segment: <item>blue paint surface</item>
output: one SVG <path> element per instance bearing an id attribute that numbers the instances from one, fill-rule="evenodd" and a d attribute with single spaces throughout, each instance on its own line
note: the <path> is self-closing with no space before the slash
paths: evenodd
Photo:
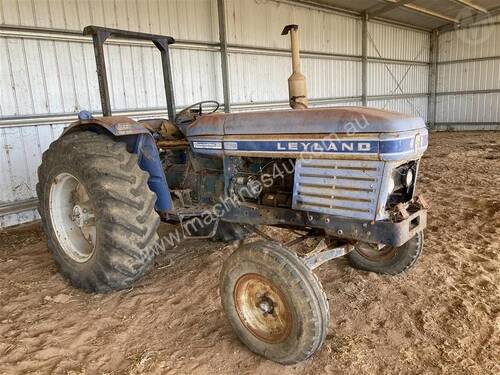
<path id="1" fill-rule="evenodd" d="M 165 174 L 161 162 L 154 138 L 149 134 L 141 134 L 137 136 L 134 147 L 134 153 L 138 154 L 139 162 L 139 166 L 144 170 L 148 172 L 150 176 L 148 180 L 148 187 L 156 194 L 157 198 L 155 206 L 156 210 L 161 212 L 165 212 L 173 208 L 171 196 Z"/>
<path id="2" fill-rule="evenodd" d="M 290 153 L 330 153 L 353 154 L 380 154 L 385 155 L 415 152 L 415 137 L 384 140 L 287 140 L 267 140 L 223 141 L 223 149 L 227 151 L 234 151 Z M 191 142 L 191 146 L 195 151 L 220 150 L 220 146 L 217 148 L 212 148 L 213 141 L 196 141 L 197 144 L 203 147 L 194 147 L 194 142 Z M 421 135 L 420 148 L 427 148 L 427 135 Z"/>

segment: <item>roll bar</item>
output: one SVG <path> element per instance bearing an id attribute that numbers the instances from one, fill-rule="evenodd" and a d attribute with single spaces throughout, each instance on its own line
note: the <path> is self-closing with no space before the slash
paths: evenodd
<path id="1" fill-rule="evenodd" d="M 137 32 L 108 28 L 91 25 L 85 27 L 83 31 L 83 35 L 91 35 L 93 39 L 94 51 L 96 63 L 102 110 L 104 116 L 112 116 L 109 91 L 103 46 L 104 42 L 110 37 L 139 40 L 150 40 L 160 50 L 162 63 L 164 83 L 167 105 L 167 109 L 169 120 L 173 122 L 176 114 L 170 58 L 168 46 L 176 42 L 173 37 L 168 36 Z"/>

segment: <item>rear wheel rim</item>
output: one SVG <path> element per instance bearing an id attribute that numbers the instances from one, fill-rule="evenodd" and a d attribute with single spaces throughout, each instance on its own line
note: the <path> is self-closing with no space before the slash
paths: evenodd
<path id="1" fill-rule="evenodd" d="M 77 178 L 69 173 L 65 172 L 59 174 L 54 178 L 50 188 L 49 203 L 49 208 L 51 223 L 58 243 L 66 255 L 73 260 L 79 263 L 85 263 L 94 255 L 96 246 L 96 228 L 94 210 L 89 198 L 89 196 L 85 188 Z"/>
<path id="2" fill-rule="evenodd" d="M 292 326 L 292 316 L 286 300 L 281 290 L 269 280 L 257 274 L 245 274 L 237 280 L 234 290 L 234 298 L 236 310 L 240 320 L 247 330 L 251 332 L 256 337 L 268 343 L 279 343 L 285 341 L 290 334 Z"/>

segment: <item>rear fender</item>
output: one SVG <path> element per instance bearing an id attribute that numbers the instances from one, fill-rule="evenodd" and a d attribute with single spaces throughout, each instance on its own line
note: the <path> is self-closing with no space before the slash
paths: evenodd
<path id="1" fill-rule="evenodd" d="M 126 143 L 129 150 L 138 155 L 140 169 L 149 172 L 148 186 L 156 194 L 157 198 L 155 205 L 155 209 L 161 213 L 165 214 L 173 208 L 171 196 L 156 144 L 156 142 L 149 130 L 142 124 L 130 118 L 121 116 L 110 116 L 108 117 L 94 118 L 87 120 L 78 120 L 65 129 L 62 136 L 79 131 L 92 131 L 107 134 L 117 138 Z"/>
<path id="2" fill-rule="evenodd" d="M 63 135 L 76 131 L 89 130 L 100 132 L 104 130 L 114 136 L 121 136 L 139 134 L 149 134 L 149 130 L 142 124 L 134 120 L 124 116 L 111 116 L 107 117 L 100 117 L 76 121 L 72 123 L 64 130 Z"/>

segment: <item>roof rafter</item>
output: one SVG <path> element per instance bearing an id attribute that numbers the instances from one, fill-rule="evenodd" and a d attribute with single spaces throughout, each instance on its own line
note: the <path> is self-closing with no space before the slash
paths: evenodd
<path id="1" fill-rule="evenodd" d="M 388 4 L 386 3 L 382 4 L 378 4 L 366 9 L 366 13 L 370 19 L 371 18 L 372 18 L 380 16 L 396 8 L 413 2 L 417 0 L 401 0 Z"/>
<path id="2" fill-rule="evenodd" d="M 382 9 L 384 14 L 385 13 L 393 9 L 399 8 L 404 9 L 430 17 L 436 18 L 445 21 L 449 23 L 458 24 L 459 20 L 441 13 L 419 6 L 412 4 L 413 1 L 401 0 L 402 1 L 394 0 L 384 0 L 385 4 L 385 8 L 380 8 L 379 11 L 375 10 L 370 14 L 369 9 L 368 12 L 370 19 L 381 14 Z M 372 14 L 376 14 L 375 16 Z"/>
<path id="3" fill-rule="evenodd" d="M 480 13 L 487 14 L 488 12 L 488 10 L 476 4 L 469 0 L 451 0 L 451 1 L 460 5 L 464 7 Z"/>
<path id="4" fill-rule="evenodd" d="M 473 24 L 493 17 L 500 14 L 500 6 L 496 6 L 496 7 L 491 9 L 485 14 L 477 14 L 460 20 L 458 25 L 450 24 L 444 25 L 438 28 L 437 30 L 442 32 L 449 31 L 459 28 L 464 28 Z"/>

